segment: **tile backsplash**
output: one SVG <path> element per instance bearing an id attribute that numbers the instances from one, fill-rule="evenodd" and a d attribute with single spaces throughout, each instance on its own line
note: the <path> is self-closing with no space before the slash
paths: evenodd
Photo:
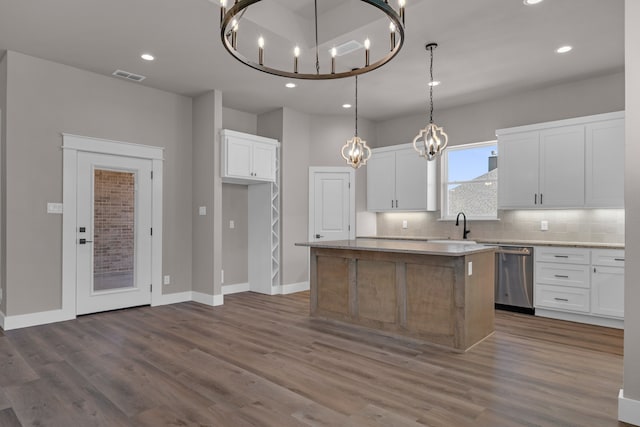
<path id="1" fill-rule="evenodd" d="M 499 221 L 467 221 L 467 228 L 471 230 L 470 239 L 504 239 L 570 242 L 615 243 L 624 244 L 625 230 L 625 209 L 603 209 L 577 210 L 510 210 L 498 211 Z M 376 222 L 378 236 L 391 236 L 462 239 L 462 224 L 457 228 L 454 221 L 439 221 L 439 212 L 409 212 L 403 213 L 377 213 Z M 548 231 L 540 231 L 542 220 L 548 221 Z M 402 224 L 406 219 L 408 228 L 403 229 Z"/>

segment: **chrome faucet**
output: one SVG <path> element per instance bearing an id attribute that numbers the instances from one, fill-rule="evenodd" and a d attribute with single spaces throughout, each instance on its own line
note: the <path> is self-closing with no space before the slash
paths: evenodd
<path id="1" fill-rule="evenodd" d="M 465 212 L 460 212 L 457 214 L 456 221 L 456 226 L 459 226 L 459 218 L 461 214 L 463 217 L 463 239 L 467 239 L 467 236 L 470 232 L 471 231 L 467 229 L 467 222 L 466 215 L 463 213 Z"/>

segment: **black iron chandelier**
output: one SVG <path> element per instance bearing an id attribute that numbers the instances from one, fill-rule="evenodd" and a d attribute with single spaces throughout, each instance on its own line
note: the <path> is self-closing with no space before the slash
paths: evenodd
<path id="1" fill-rule="evenodd" d="M 377 8 L 389 18 L 389 51 L 380 58 L 376 58 L 372 61 L 370 57 L 371 43 L 369 39 L 365 40 L 363 46 L 365 50 L 362 66 L 355 68 L 351 67 L 341 72 L 337 63 L 336 48 L 329 50 L 325 58 L 320 57 L 318 38 L 318 0 L 314 0 L 315 46 L 315 73 L 309 73 L 299 72 L 300 47 L 296 45 L 286 47 L 278 45 L 279 49 L 291 49 L 292 55 L 291 69 L 283 69 L 269 64 L 266 55 L 266 40 L 261 35 L 256 41 L 256 51 L 249 53 L 242 53 L 238 48 L 239 28 L 243 16 L 250 6 L 263 0 L 220 0 L 221 7 L 220 12 L 221 30 L 220 34 L 223 45 L 232 56 L 242 63 L 259 71 L 288 78 L 316 80 L 337 79 L 363 74 L 381 67 L 395 57 L 403 46 L 405 34 L 404 20 L 405 8 L 405 0 L 398 0 L 398 12 L 391 6 L 388 0 L 359 0 L 367 5 Z M 228 8 L 227 2 L 234 2 L 232 6 Z M 329 64 L 326 68 L 321 64 Z"/>

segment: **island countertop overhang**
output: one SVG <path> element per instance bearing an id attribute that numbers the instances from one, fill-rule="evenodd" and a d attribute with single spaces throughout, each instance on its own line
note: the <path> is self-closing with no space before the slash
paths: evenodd
<path id="1" fill-rule="evenodd" d="M 496 251 L 494 247 L 477 244 L 447 243 L 431 243 L 423 241 L 391 240 L 386 240 L 363 238 L 358 238 L 351 240 L 319 241 L 296 243 L 297 246 L 306 246 L 314 248 L 353 250 L 380 252 L 400 253 L 457 257 L 484 252 L 491 252 Z"/>

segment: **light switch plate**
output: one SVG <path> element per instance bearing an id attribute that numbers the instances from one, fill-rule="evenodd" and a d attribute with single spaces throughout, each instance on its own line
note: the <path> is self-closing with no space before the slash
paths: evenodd
<path id="1" fill-rule="evenodd" d="M 235 229 L 235 222 L 234 220 L 230 220 L 229 223 L 229 228 L 231 229 Z"/>
<path id="2" fill-rule="evenodd" d="M 549 229 L 549 225 L 547 220 L 542 220 L 540 224 L 540 230 L 543 231 L 548 231 Z"/>
<path id="3" fill-rule="evenodd" d="M 403 220 L 402 223 L 402 227 L 403 229 L 407 229 L 408 227 L 408 222 L 407 220 Z"/>
<path id="4" fill-rule="evenodd" d="M 170 277 L 169 275 L 165 275 L 163 278 L 163 284 L 165 285 L 169 285 L 170 283 Z"/>
<path id="5" fill-rule="evenodd" d="M 62 214 L 63 212 L 63 204 L 61 203 L 47 203 L 47 213 L 56 214 Z"/>
<path id="6" fill-rule="evenodd" d="M 206 214 L 206 206 L 200 206 L 199 209 L 199 215 L 201 216 L 205 216 Z"/>

